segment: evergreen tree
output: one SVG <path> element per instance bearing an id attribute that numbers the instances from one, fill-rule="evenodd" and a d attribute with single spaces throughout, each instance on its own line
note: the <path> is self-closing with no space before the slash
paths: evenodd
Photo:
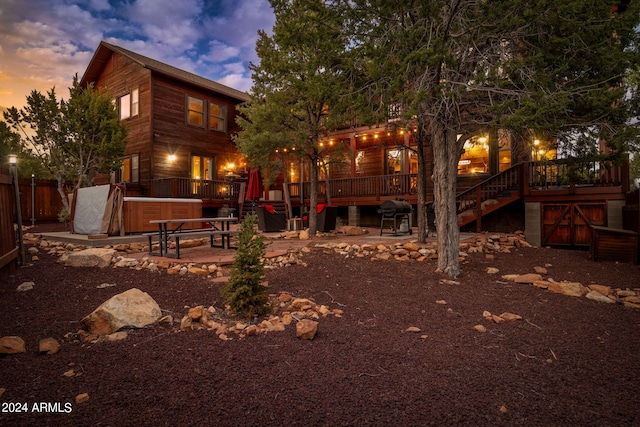
<path id="1" fill-rule="evenodd" d="M 638 128 L 630 125 L 628 119 L 634 113 L 625 99 L 625 76 L 637 65 L 638 3 L 626 1 L 627 10 L 613 10 L 619 1 L 574 0 L 562 2 L 547 0 L 431 0 L 427 2 L 411 0 L 346 0 L 339 3 L 350 20 L 352 38 L 350 50 L 364 83 L 358 83 L 362 111 L 377 111 L 384 116 L 391 108 L 402 111 L 405 119 L 416 126 L 414 134 L 418 152 L 418 223 L 420 241 L 426 236 L 425 183 L 429 176 L 433 178 L 438 248 L 438 269 L 453 277 L 461 273 L 458 258 L 459 231 L 456 204 L 458 163 L 466 140 L 473 135 L 497 127 L 543 132 L 550 137 L 589 135 L 591 143 L 605 142 L 623 150 L 628 141 L 637 137 Z M 434 153 L 433 168 L 429 170 L 424 154 L 428 146 Z"/>
<path id="2" fill-rule="evenodd" d="M 309 230 L 312 235 L 316 233 L 319 171 L 320 165 L 330 150 L 328 146 L 323 147 L 320 140 L 339 124 L 345 124 L 343 107 L 348 83 L 343 72 L 346 43 L 341 15 L 322 0 L 269 0 L 277 19 L 271 36 L 260 30 L 256 50 L 260 60 L 260 65 L 251 65 L 254 83 L 250 102 L 239 109 L 241 113 L 238 122 L 242 129 L 235 139 L 238 149 L 245 154 L 252 166 L 281 171 L 281 154 L 308 160 L 310 176 L 310 195 Z"/>
<path id="3" fill-rule="evenodd" d="M 248 319 L 268 313 L 272 310 L 268 303 L 267 286 L 262 284 L 264 273 L 266 246 L 263 236 L 256 233 L 255 228 L 257 217 L 254 212 L 245 216 L 239 227 L 239 234 L 236 254 L 233 262 L 229 280 L 222 290 L 222 294 L 233 313 Z"/>
<path id="4" fill-rule="evenodd" d="M 73 165 L 73 175 L 76 180 L 76 188 L 93 185 L 94 180 L 99 173 L 107 174 L 117 169 L 120 165 L 120 158 L 124 153 L 127 131 L 125 125 L 120 120 L 111 96 L 103 90 L 94 88 L 92 84 L 85 88 L 81 87 L 75 75 L 71 89 L 69 100 L 61 102 L 68 138 L 65 150 L 69 157 L 67 161 Z"/>
<path id="5" fill-rule="evenodd" d="M 126 143 L 126 128 L 119 118 L 109 93 L 94 89 L 92 85 L 86 88 L 80 87 L 77 76 L 75 76 L 68 101 L 58 100 L 54 87 L 46 95 L 34 90 L 27 98 L 27 104 L 21 111 L 13 107 L 3 114 L 8 125 L 20 135 L 20 143 L 23 150 L 39 161 L 44 168 L 49 170 L 58 183 L 58 190 L 65 208 L 69 210 L 68 199 L 65 192 L 65 185 L 68 180 L 75 181 L 75 188 L 92 185 L 97 173 L 108 173 L 118 168 Z"/>

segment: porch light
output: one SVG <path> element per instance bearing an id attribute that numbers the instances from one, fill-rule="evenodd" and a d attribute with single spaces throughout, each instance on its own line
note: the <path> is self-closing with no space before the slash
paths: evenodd
<path id="1" fill-rule="evenodd" d="M 169 154 L 168 157 L 167 156 L 169 162 L 174 162 L 176 159 L 177 158 L 175 154 Z"/>

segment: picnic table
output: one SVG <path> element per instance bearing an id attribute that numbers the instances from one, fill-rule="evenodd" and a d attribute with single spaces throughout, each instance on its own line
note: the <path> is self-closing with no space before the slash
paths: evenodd
<path id="1" fill-rule="evenodd" d="M 210 237 L 210 243 L 211 247 L 217 247 L 225 249 L 236 249 L 231 244 L 231 236 L 237 232 L 230 229 L 230 225 L 238 220 L 236 217 L 214 217 L 210 218 L 165 219 L 148 221 L 152 224 L 158 224 L 158 231 L 153 233 L 144 233 L 149 239 L 149 254 L 176 258 L 180 258 L 180 238 Z M 209 224 L 208 228 L 188 229 L 183 229 L 183 226 L 188 223 L 192 223 Z M 157 236 L 159 244 L 159 252 L 153 252 L 152 243 L 153 236 Z M 173 239 L 176 243 L 175 248 L 175 253 L 169 253 L 169 241 Z M 221 245 L 214 244 L 216 235 L 221 237 Z"/>

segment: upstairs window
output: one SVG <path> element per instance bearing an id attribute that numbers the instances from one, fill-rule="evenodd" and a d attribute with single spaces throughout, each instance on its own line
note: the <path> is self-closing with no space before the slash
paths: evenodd
<path id="1" fill-rule="evenodd" d="M 130 94 L 122 95 L 119 99 L 119 109 L 120 119 L 122 120 L 127 119 L 132 116 L 131 115 L 131 109 L 130 104 L 131 98 Z"/>
<path id="2" fill-rule="evenodd" d="M 187 98 L 187 116 L 188 114 L 187 121 L 189 125 L 204 127 L 204 101 L 201 99 L 189 96 Z"/>
<path id="3" fill-rule="evenodd" d="M 211 102 L 209 104 L 209 127 L 211 130 L 215 130 L 224 132 L 226 129 L 226 108 L 222 105 Z"/>
<path id="4" fill-rule="evenodd" d="M 138 89 L 134 89 L 131 93 L 131 115 L 136 117 L 139 113 L 139 91 Z"/>
<path id="5" fill-rule="evenodd" d="M 119 116 L 121 120 L 127 119 L 131 117 L 137 116 L 139 113 L 139 90 L 134 88 L 131 92 L 121 96 L 118 98 L 118 102 Z"/>

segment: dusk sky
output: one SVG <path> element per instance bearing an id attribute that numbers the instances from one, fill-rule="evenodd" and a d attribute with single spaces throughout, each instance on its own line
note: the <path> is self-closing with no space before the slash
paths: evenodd
<path id="1" fill-rule="evenodd" d="M 82 76 L 97 47 L 102 40 L 221 83 L 242 91 L 248 90 L 252 84 L 248 65 L 250 61 L 256 63 L 255 44 L 258 30 L 263 29 L 270 33 L 275 19 L 268 0 L 0 0 L 0 109 L 13 106 L 20 108 L 24 106 L 27 96 L 34 89 L 44 93 L 55 86 L 58 98 L 67 98 L 74 74 Z"/>

